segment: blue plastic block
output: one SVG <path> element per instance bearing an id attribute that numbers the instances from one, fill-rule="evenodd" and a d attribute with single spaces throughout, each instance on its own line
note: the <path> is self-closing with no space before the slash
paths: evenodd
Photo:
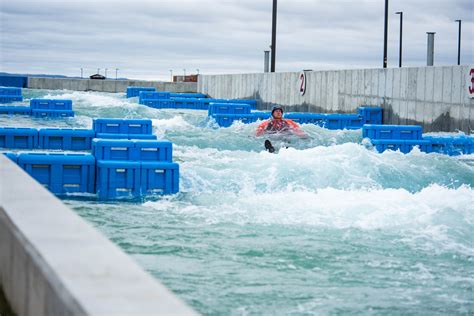
<path id="1" fill-rule="evenodd" d="M 94 130 L 82 129 L 65 129 L 45 128 L 39 130 L 39 137 L 38 148 L 47 149 L 75 150 L 92 150 L 92 140 L 95 136 Z"/>
<path id="2" fill-rule="evenodd" d="M 176 108 L 191 109 L 197 109 L 200 105 L 200 99 L 188 97 L 189 98 L 183 97 L 174 97 L 173 100 Z"/>
<path id="3" fill-rule="evenodd" d="M 93 130 L 97 133 L 134 134 L 151 134 L 152 130 L 152 121 L 148 119 L 128 119 L 100 118 L 93 120 Z"/>
<path id="4" fill-rule="evenodd" d="M 271 112 L 257 111 L 255 111 L 253 112 L 250 113 L 255 117 L 256 120 L 266 120 L 270 118 L 271 116 Z"/>
<path id="5" fill-rule="evenodd" d="M 0 95 L 5 96 L 21 96 L 22 94 L 22 89 L 17 87 L 0 87 Z"/>
<path id="6" fill-rule="evenodd" d="M 474 154 L 474 135 L 473 137 L 472 135 L 467 137 L 467 141 L 464 154 Z"/>
<path id="7" fill-rule="evenodd" d="M 157 140 L 157 136 L 152 134 L 126 134 L 106 133 L 96 133 L 96 138 L 109 139 L 130 139 L 128 140 L 135 139 Z"/>
<path id="8" fill-rule="evenodd" d="M 30 107 L 26 106 L 0 106 L 0 114 L 15 115 L 17 114 L 22 115 L 31 115 L 31 111 Z"/>
<path id="9" fill-rule="evenodd" d="M 217 123 L 220 127 L 228 127 L 232 125 L 234 121 L 240 121 L 244 123 L 251 123 L 256 121 L 257 119 L 254 115 L 250 114 L 214 114 L 210 117 L 214 118 Z"/>
<path id="10" fill-rule="evenodd" d="M 359 113 L 362 117 L 363 124 L 382 124 L 383 115 L 382 114 L 383 109 L 380 107 L 370 107 L 362 106 L 364 107 L 359 107 L 358 111 Z"/>
<path id="11" fill-rule="evenodd" d="M 207 95 L 200 93 L 169 93 L 169 97 L 174 98 L 207 98 Z"/>
<path id="12" fill-rule="evenodd" d="M 17 101 L 23 101 L 23 97 L 22 96 L 8 95 L 0 95 L 0 103 L 9 103 Z"/>
<path id="13" fill-rule="evenodd" d="M 145 91 L 144 91 L 140 91 L 139 96 L 139 103 L 141 104 L 145 104 L 144 102 L 148 100 L 166 99 L 169 100 L 170 98 L 170 93 L 168 92 Z"/>
<path id="14" fill-rule="evenodd" d="M 32 109 L 30 114 L 34 117 L 41 118 L 46 118 L 44 117 L 51 118 L 59 118 L 70 117 L 74 117 L 74 111 L 68 110 L 56 110 L 36 109 Z"/>
<path id="15" fill-rule="evenodd" d="M 10 152 L 2 152 L 2 154 L 9 158 L 11 160 L 16 163 L 18 162 L 18 157 L 16 153 Z"/>
<path id="16" fill-rule="evenodd" d="M 214 114 L 250 114 L 251 112 L 251 106 L 247 104 L 231 103 L 210 103 L 208 109 L 208 115 L 210 116 Z"/>
<path id="17" fill-rule="evenodd" d="M 127 98 L 136 97 L 140 95 L 138 94 L 142 91 L 156 91 L 156 88 L 152 87 L 127 87 L 126 96 Z"/>
<path id="18" fill-rule="evenodd" d="M 160 109 L 165 108 L 176 108 L 175 101 L 172 99 L 146 99 L 148 100 L 143 100 L 142 103 L 143 104 L 149 107 Z"/>
<path id="19" fill-rule="evenodd" d="M 12 75 L 7 75 L 1 76 L 0 74 L 0 86 L 8 87 L 12 87 L 27 88 L 28 86 L 28 77 L 26 76 Z M 19 92 L 21 96 L 21 89 Z"/>
<path id="20" fill-rule="evenodd" d="M 136 160 L 133 158 L 137 157 L 135 143 L 133 140 L 105 139 L 99 139 L 95 138 L 97 139 L 93 139 L 92 146 L 92 155 L 98 160 L 119 160 L 123 161 Z"/>
<path id="21" fill-rule="evenodd" d="M 30 107 L 31 109 L 52 110 L 71 111 L 72 109 L 72 100 L 49 99 L 48 99 L 31 99 L 30 102 Z"/>
<path id="22" fill-rule="evenodd" d="M 386 150 L 394 150 L 392 151 L 400 150 L 400 152 L 407 154 L 416 146 L 418 146 L 422 152 L 431 152 L 431 143 L 426 140 L 412 140 L 390 139 L 372 139 L 371 141 L 372 143 L 380 153 Z"/>
<path id="23" fill-rule="evenodd" d="M 95 167 L 95 160 L 93 156 L 89 154 L 74 154 L 52 153 L 20 153 L 18 157 L 18 164 L 37 181 L 46 187 L 52 192 L 58 194 L 77 192 L 94 193 Z"/>
<path id="24" fill-rule="evenodd" d="M 308 113 L 292 112 L 290 113 L 286 113 L 284 114 L 284 118 L 293 120 L 294 121 L 300 124 L 312 124 L 324 127 L 327 125 L 327 114 L 313 113 Z"/>
<path id="25" fill-rule="evenodd" d="M 179 166 L 177 163 L 167 162 L 153 162 L 141 162 L 141 192 L 144 194 L 173 194 L 179 192 Z"/>
<path id="26" fill-rule="evenodd" d="M 207 106 L 211 103 L 226 103 L 243 104 L 247 104 L 251 106 L 251 109 L 256 109 L 256 100 L 246 99 L 222 99 L 204 98 L 200 99 L 200 100 L 203 105 L 203 109 L 206 109 L 206 105 Z"/>
<path id="27" fill-rule="evenodd" d="M 132 160 L 149 161 L 155 161 L 172 162 L 172 143 L 169 141 L 159 141 L 135 140 L 135 148 L 137 149 L 136 154 L 137 156 Z"/>
<path id="28" fill-rule="evenodd" d="M 100 199 L 113 199 L 119 197 L 136 197 L 140 196 L 140 180 L 141 162 L 124 161 L 113 161 L 97 160 L 97 172 L 96 191 Z"/>
<path id="29" fill-rule="evenodd" d="M 24 128 L 4 127 L 0 127 L 0 147 L 7 148 L 32 149 L 37 147 L 38 139 L 38 130 L 31 128 Z"/>
<path id="30" fill-rule="evenodd" d="M 415 125 L 380 125 L 364 124 L 362 130 L 364 138 L 377 139 L 391 139 L 414 140 L 418 140 L 422 138 L 422 127 Z"/>
<path id="31" fill-rule="evenodd" d="M 471 148 L 471 137 L 461 136 L 424 136 L 423 139 L 431 142 L 432 152 L 446 154 L 452 156 L 463 154 L 470 154 L 472 149 Z"/>

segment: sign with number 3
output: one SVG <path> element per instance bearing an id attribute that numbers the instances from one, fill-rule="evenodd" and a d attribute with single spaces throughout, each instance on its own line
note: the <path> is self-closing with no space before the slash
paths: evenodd
<path id="1" fill-rule="evenodd" d="M 468 85 L 468 94 L 469 98 L 474 98 L 474 67 L 471 67 L 470 70 L 468 78 L 467 87 Z"/>

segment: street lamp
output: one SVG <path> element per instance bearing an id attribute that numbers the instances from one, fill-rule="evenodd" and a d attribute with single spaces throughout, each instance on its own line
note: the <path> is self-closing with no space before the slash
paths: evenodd
<path id="1" fill-rule="evenodd" d="M 118 76 L 118 70 L 120 69 L 116 68 L 115 67 L 115 71 L 116 77 L 115 75 L 115 80 L 117 80 Z"/>
<path id="2" fill-rule="evenodd" d="M 276 52 L 276 36 L 277 16 L 277 0 L 273 0 L 272 19 L 272 34 L 271 53 L 271 72 L 275 72 L 275 58 Z"/>
<path id="3" fill-rule="evenodd" d="M 461 45 L 461 20 L 455 20 L 456 23 L 457 21 L 459 25 L 458 32 L 458 56 L 457 65 L 460 65 L 460 61 Z"/>
<path id="4" fill-rule="evenodd" d="M 170 71 L 171 81 L 172 83 L 173 81 L 173 70 L 172 69 L 168 70 Z"/>
<path id="5" fill-rule="evenodd" d="M 186 69 L 183 69 L 184 76 L 183 80 L 185 80 L 186 74 Z"/>
<path id="6" fill-rule="evenodd" d="M 196 69 L 197 73 L 198 76 L 199 74 L 199 69 Z"/>
<path id="7" fill-rule="evenodd" d="M 384 42 L 383 61 L 383 68 L 387 68 L 387 52 L 388 28 L 388 0 L 385 0 L 385 9 L 384 28 Z"/>
<path id="8" fill-rule="evenodd" d="M 105 68 L 105 78 L 107 78 L 107 72 L 108 68 Z"/>
<path id="9" fill-rule="evenodd" d="M 394 13 L 400 15 L 400 29 L 399 50 L 399 67 L 402 67 L 402 42 L 403 24 L 403 12 L 401 11 Z"/>
<path id="10" fill-rule="evenodd" d="M 81 80 L 83 77 L 83 68 L 79 68 L 81 69 Z"/>
<path id="11" fill-rule="evenodd" d="M 97 74 L 101 73 L 100 72 L 100 68 L 97 69 Z"/>

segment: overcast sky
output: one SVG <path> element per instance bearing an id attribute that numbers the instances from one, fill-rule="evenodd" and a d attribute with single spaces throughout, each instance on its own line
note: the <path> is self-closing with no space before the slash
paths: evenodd
<path id="1" fill-rule="evenodd" d="M 0 0 L 0 71 L 37 74 L 43 73 L 79 76 L 82 66 L 85 77 L 95 73 L 99 67 L 101 75 L 108 68 L 107 76 L 115 78 L 116 67 L 119 77 L 153 80 L 170 80 L 170 70 L 176 75 L 196 73 L 198 68 L 200 74 L 253 73 L 263 71 L 264 50 L 268 50 L 271 42 L 272 0 L 80 0 Z M 349 1 L 345 0 L 278 0 L 276 71 L 285 72 L 306 69 L 320 70 L 382 67 L 384 22 L 384 0 Z M 452 65 L 457 63 L 458 24 L 453 20 L 462 19 L 462 64 L 474 64 L 474 0 L 389 0 L 389 22 L 388 67 L 398 67 L 399 19 L 395 12 L 403 10 L 403 54 L 404 66 L 426 66 L 427 44 L 427 32 L 435 32 L 435 65 Z"/>

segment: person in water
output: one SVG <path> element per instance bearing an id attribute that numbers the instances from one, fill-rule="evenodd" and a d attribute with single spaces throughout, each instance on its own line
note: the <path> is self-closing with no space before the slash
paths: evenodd
<path id="1" fill-rule="evenodd" d="M 295 135 L 306 138 L 308 136 L 300 129 L 299 125 L 290 119 L 283 119 L 283 108 L 278 106 L 274 106 L 271 113 L 271 118 L 261 123 L 257 128 L 256 132 L 256 136 L 261 136 L 267 134 L 275 134 L 279 133 L 284 134 Z M 275 150 L 270 141 L 266 139 L 265 143 L 265 147 L 269 152 L 273 153 Z"/>

